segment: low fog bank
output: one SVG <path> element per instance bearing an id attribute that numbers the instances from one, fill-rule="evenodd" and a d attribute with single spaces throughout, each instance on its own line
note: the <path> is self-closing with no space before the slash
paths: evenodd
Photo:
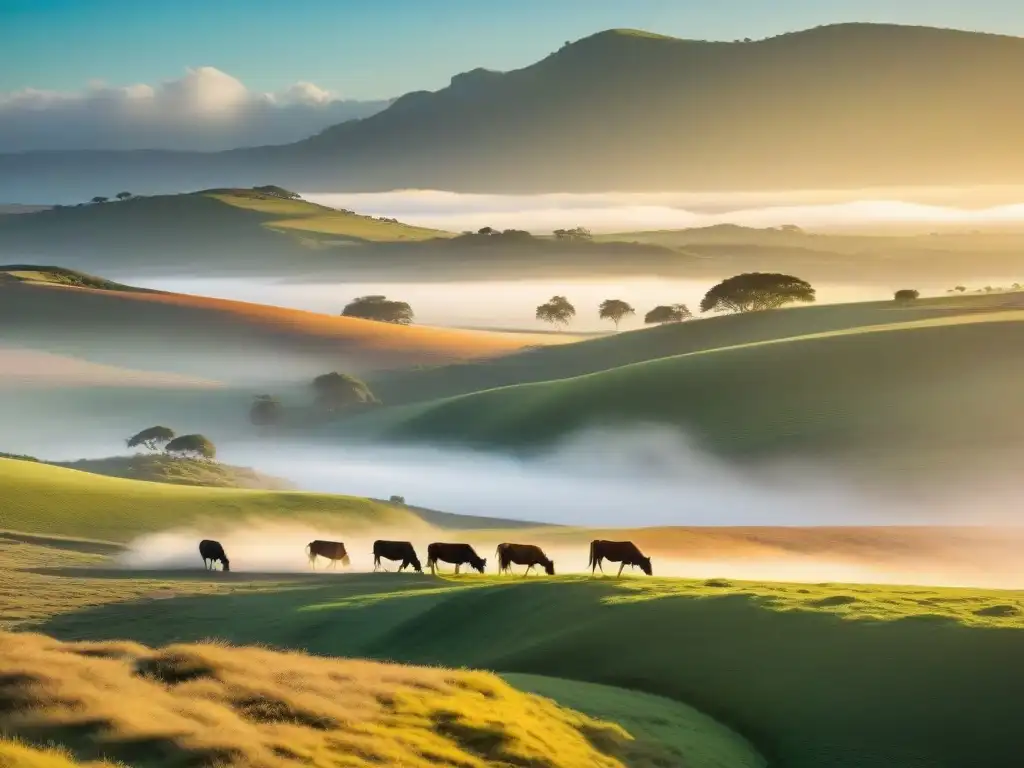
<path id="1" fill-rule="evenodd" d="M 309 193 L 302 196 L 312 202 L 371 215 L 393 217 L 410 224 L 458 232 L 487 226 L 545 232 L 570 226 L 584 226 L 597 233 L 688 228 L 730 224 L 752 227 L 775 227 L 790 224 L 817 231 L 926 232 L 941 229 L 967 229 L 979 227 L 1024 228 L 1024 188 L 1017 187 L 988 192 L 976 189 L 927 188 L 819 191 L 692 193 L 562 193 L 514 195 L 460 193 L 435 190 L 400 190 L 376 193 Z"/>
<path id="2" fill-rule="evenodd" d="M 1010 470 L 969 483 L 946 476 L 927 483 L 909 483 L 899 488 L 855 482 L 845 467 L 837 462 L 786 459 L 741 466 L 709 454 L 678 429 L 662 426 L 598 428 L 578 432 L 547 451 L 528 457 L 431 444 L 357 443 L 232 443 L 221 446 L 222 459 L 291 480 L 303 489 L 387 499 L 392 495 L 402 495 L 410 504 L 462 514 L 592 527 L 767 525 L 831 525 L 1016 524 L 1016 482 Z"/>
<path id="3" fill-rule="evenodd" d="M 365 573 L 373 571 L 372 545 L 376 538 L 412 541 L 426 573 L 426 549 L 431 541 L 469 541 L 481 557 L 486 558 L 486 573 L 497 573 L 496 546 L 503 541 L 539 544 L 555 564 L 556 575 L 589 574 L 588 537 L 584 534 L 571 543 L 551 540 L 543 529 L 467 533 L 426 529 L 422 527 L 361 529 L 356 534 L 333 525 L 253 519 L 228 525 L 214 520 L 136 538 L 115 561 L 119 568 L 145 570 L 198 570 L 204 567 L 197 545 L 205 537 L 221 541 L 234 573 L 263 574 L 313 573 L 305 548 L 313 539 L 344 541 L 351 560 L 349 566 L 317 558 L 316 572 L 332 574 Z M 1010 589 L 1024 588 L 1024 575 L 1018 566 L 1015 554 L 990 542 L 962 546 L 954 559 L 933 551 L 905 549 L 899 542 L 880 540 L 879 552 L 873 556 L 854 556 L 840 551 L 807 554 L 767 550 L 740 555 L 729 553 L 742 541 L 724 536 L 720 542 L 722 556 L 709 556 L 707 552 L 688 558 L 683 545 L 671 553 L 643 547 L 652 558 L 654 576 L 700 579 L 721 578 L 741 580 L 809 583 L 895 584 Z M 619 564 L 604 562 L 603 574 L 615 576 Z M 401 563 L 382 560 L 382 571 L 395 572 Z M 638 569 L 625 568 L 623 575 L 644 577 Z M 453 574 L 452 565 L 440 563 L 441 574 Z M 525 567 L 516 565 L 513 574 L 523 576 Z M 834 545 L 839 550 L 844 544 L 839 538 Z"/>

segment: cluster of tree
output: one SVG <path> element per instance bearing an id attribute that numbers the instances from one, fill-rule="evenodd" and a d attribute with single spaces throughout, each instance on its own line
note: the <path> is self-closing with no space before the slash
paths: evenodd
<path id="1" fill-rule="evenodd" d="M 815 301 L 815 290 L 810 284 L 793 276 L 774 273 L 745 273 L 722 281 L 707 292 L 700 305 L 701 312 L 718 311 L 745 312 L 777 308 L 793 302 L 809 303 Z M 559 326 L 567 326 L 576 315 L 576 309 L 565 296 L 555 296 L 536 308 L 536 319 Z M 658 324 L 680 322 L 693 316 L 686 304 L 658 305 L 645 314 L 644 319 L 645 324 Z M 598 318 L 611 320 L 617 328 L 623 319 L 635 314 L 635 309 L 627 302 L 620 299 L 605 299 L 598 308 Z"/>
<path id="2" fill-rule="evenodd" d="M 127 200 L 133 197 L 132 193 L 127 191 L 123 191 L 115 194 L 115 199 L 119 201 Z M 111 198 L 103 196 L 94 196 L 90 202 L 94 204 L 101 204 L 109 202 Z"/>
<path id="3" fill-rule="evenodd" d="M 335 414 L 340 411 L 354 407 L 365 406 L 375 406 L 380 404 L 368 386 L 358 378 L 344 373 L 332 372 L 315 377 L 309 385 L 313 395 L 313 407 L 316 413 L 311 413 L 307 408 L 298 410 L 301 418 L 323 419 L 324 414 Z M 249 420 L 253 425 L 264 427 L 281 425 L 285 419 L 286 413 L 285 408 L 280 399 L 270 394 L 255 395 L 249 411 Z"/>
<path id="4" fill-rule="evenodd" d="M 975 290 L 974 293 L 988 293 L 1011 290 L 1014 291 L 1018 291 L 1022 289 L 1022 284 L 1014 281 L 1008 289 L 999 287 L 987 286 Z M 948 289 L 947 293 L 964 293 L 968 290 L 966 286 L 958 285 L 952 289 Z"/>
<path id="5" fill-rule="evenodd" d="M 167 427 L 158 425 L 142 430 L 126 440 L 127 447 L 131 449 L 142 447 L 154 452 L 163 450 L 166 454 L 189 458 L 213 460 L 216 456 L 216 449 L 212 441 L 200 434 L 195 433 L 177 436 L 173 430 Z"/>
<path id="6" fill-rule="evenodd" d="M 388 300 L 384 295 L 372 295 L 356 298 L 345 306 L 341 314 L 343 316 L 354 317 L 382 322 L 386 322 L 409 326 L 414 320 L 414 313 L 409 304 L 405 302 Z"/>
<path id="7" fill-rule="evenodd" d="M 916 289 L 899 289 L 894 294 L 894 300 L 898 302 L 906 302 L 916 300 L 920 294 Z"/>
<path id="8" fill-rule="evenodd" d="M 592 234 L 589 229 L 582 227 L 577 227 L 570 229 L 557 229 L 553 231 L 554 239 L 562 241 L 588 242 L 592 240 Z"/>
<path id="9" fill-rule="evenodd" d="M 265 185 L 261 186 L 256 186 L 252 188 L 255 191 L 264 194 L 285 199 L 299 199 L 300 195 L 299 194 L 275 185 Z"/>
<path id="10" fill-rule="evenodd" d="M 469 244 L 473 245 L 514 243 L 535 240 L 530 232 L 523 230 L 511 229 L 499 230 L 489 226 L 485 226 L 476 231 L 465 231 L 451 241 L 455 244 Z"/>

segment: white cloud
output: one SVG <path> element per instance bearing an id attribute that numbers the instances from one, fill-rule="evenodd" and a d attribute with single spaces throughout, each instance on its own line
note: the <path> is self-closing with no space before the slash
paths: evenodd
<path id="1" fill-rule="evenodd" d="M 364 117 L 383 108 L 387 102 L 345 101 L 313 83 L 299 82 L 275 94 L 250 91 L 239 79 L 213 67 L 189 68 L 182 77 L 153 85 L 110 86 L 93 80 L 80 92 L 59 92 L 29 88 L 0 94 L 0 153 L 47 149 L 183 149 L 212 150 L 296 141 L 309 136 L 326 127 L 354 117 Z"/>

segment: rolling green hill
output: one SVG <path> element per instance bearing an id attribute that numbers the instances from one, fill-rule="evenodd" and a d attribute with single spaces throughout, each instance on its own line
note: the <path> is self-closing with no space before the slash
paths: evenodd
<path id="1" fill-rule="evenodd" d="M 899 310 L 891 312 L 892 322 L 816 332 L 760 340 L 701 347 L 672 356 L 615 367 L 572 378 L 501 387 L 437 401 L 386 409 L 340 426 L 386 438 L 454 441 L 476 446 L 528 449 L 549 445 L 587 426 L 679 426 L 713 452 L 738 458 L 800 456 L 846 460 L 848 469 L 875 468 L 898 474 L 902 470 L 942 471 L 947 478 L 959 469 L 1007 456 L 1023 448 L 1024 422 L 1009 404 L 1015 402 L 1024 361 L 1009 351 L 1024 343 L 1024 312 L 1015 308 L 998 311 L 952 311 L 949 315 L 902 321 Z M 793 309 L 733 318 L 721 327 L 794 322 L 807 310 Z M 713 320 L 663 330 L 684 337 L 690 327 L 695 339 L 708 342 Z"/>
<path id="2" fill-rule="evenodd" d="M 464 577 L 456 579 L 369 574 L 281 588 L 271 584 L 245 591 L 114 603 L 58 615 L 33 626 L 63 639 L 110 640 L 128 638 L 149 644 L 190 641 L 213 636 L 235 643 L 262 643 L 312 652 L 552 676 L 630 688 L 688 703 L 744 735 L 775 765 L 800 768 L 1012 766 L 1017 756 L 1015 703 L 1022 685 L 1021 592 L 1011 592 L 829 584 L 816 586 L 657 579 L 591 580 L 572 576 L 528 581 L 504 577 Z M 96 572 L 110 590 L 131 582 L 135 575 Z M 557 690 L 558 683 L 526 684 L 526 690 Z M 70 580 L 72 574 L 49 568 L 47 579 Z"/>
<path id="3" fill-rule="evenodd" d="M 359 498 L 324 494 L 200 487 L 140 481 L 110 477 L 37 463 L 0 458 L 0 485 L 5 499 L 2 529 L 122 542 L 142 533 L 182 526 L 199 520 L 210 519 L 221 523 L 253 517 L 298 521 L 322 521 L 358 530 L 373 526 L 399 526 L 413 530 L 426 528 L 426 524 L 413 513 L 396 507 Z"/>
<path id="4" fill-rule="evenodd" d="M 1020 38 L 947 29 L 876 24 L 836 24 L 749 42 L 685 40 L 629 30 L 607 30 L 563 46 L 529 67 L 502 73 L 479 68 L 453 76 L 445 89 L 407 93 L 384 110 L 364 119 L 346 121 L 296 144 L 212 153 L 166 152 L 42 152 L 0 156 L 0 197 L 15 200 L 88 199 L 104 190 L 127 189 L 144 194 L 219 185 L 246 186 L 268 182 L 308 191 L 435 189 L 482 192 L 520 192 L 695 189 L 818 189 L 913 185 L 1019 184 L 1024 170 L 1016 144 L 1024 126 L 1024 111 L 1004 97 L 1022 89 L 1024 42 Z"/>

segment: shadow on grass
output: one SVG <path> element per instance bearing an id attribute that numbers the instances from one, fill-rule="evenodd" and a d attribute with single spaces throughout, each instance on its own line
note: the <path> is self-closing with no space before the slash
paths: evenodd
<path id="1" fill-rule="evenodd" d="M 1021 630 L 968 626 L 935 614 L 896 620 L 851 620 L 827 611 L 772 611 L 761 598 L 744 594 L 663 597 L 641 601 L 611 600 L 622 588 L 604 580 L 537 581 L 459 580 L 365 574 L 297 583 L 286 589 L 172 598 L 153 603 L 110 604 L 52 618 L 38 628 L 62 639 L 132 639 L 151 644 L 217 637 L 235 643 L 262 643 L 329 655 L 353 655 L 398 661 L 538 674 L 632 688 L 689 703 L 748 737 L 774 764 L 797 768 L 925 765 L 934 768 L 1019 766 L 1020 752 L 1015 736 L 1024 689 L 1024 635 Z M 397 592 L 405 599 L 386 599 Z"/>
<path id="2" fill-rule="evenodd" d="M 114 555 L 118 554 L 125 550 L 123 546 L 115 543 L 98 541 L 26 534 L 11 532 L 0 532 L 0 542 L 9 542 L 21 544 L 26 544 L 60 550 L 89 554 Z"/>

